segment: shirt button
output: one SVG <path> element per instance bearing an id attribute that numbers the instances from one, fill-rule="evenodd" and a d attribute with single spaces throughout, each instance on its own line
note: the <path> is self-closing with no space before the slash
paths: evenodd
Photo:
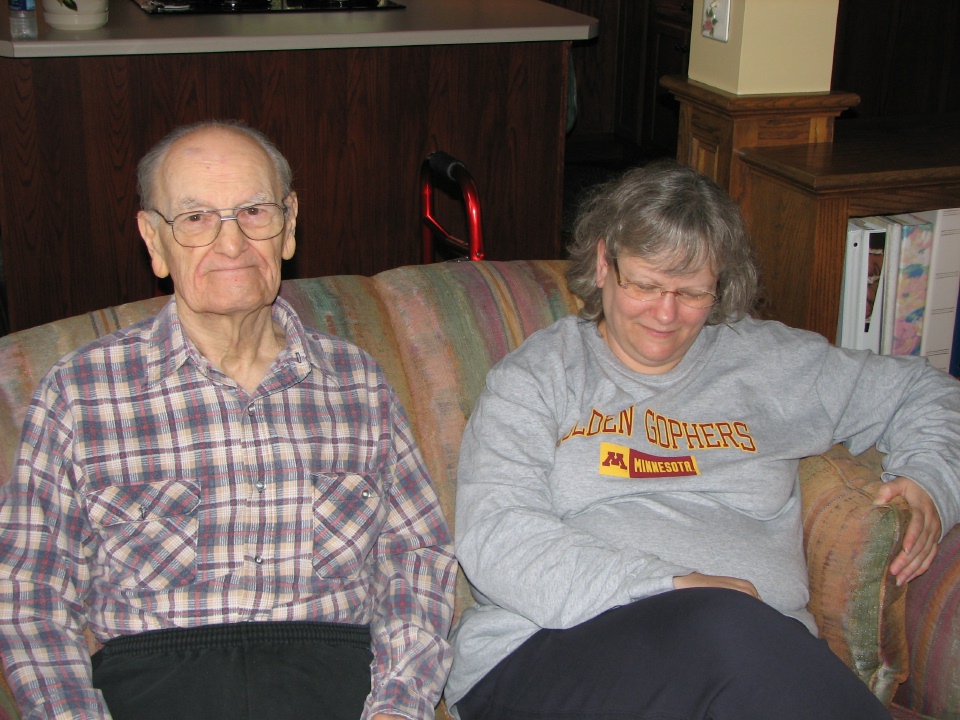
<path id="1" fill-rule="evenodd" d="M 371 496 L 371 492 L 368 490 L 363 490 L 361 494 L 364 499 L 369 499 Z"/>
<path id="2" fill-rule="evenodd" d="M 265 484 L 263 481 L 259 481 L 255 484 L 255 488 L 260 492 L 263 492 L 265 488 Z"/>
<path id="3" fill-rule="evenodd" d="M 263 565 L 263 558 L 258 555 L 254 557 L 254 562 L 259 565 Z"/>

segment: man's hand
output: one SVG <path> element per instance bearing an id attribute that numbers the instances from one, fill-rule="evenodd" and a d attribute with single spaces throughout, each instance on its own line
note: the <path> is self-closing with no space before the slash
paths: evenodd
<path id="1" fill-rule="evenodd" d="M 739 591 L 760 599 L 759 593 L 751 582 L 742 579 L 724 576 L 707 575 L 695 572 L 688 575 L 674 577 L 673 582 L 675 589 L 681 589 L 699 587 L 725 588 Z"/>
<path id="2" fill-rule="evenodd" d="M 407 718 L 401 716 L 383 713 L 377 713 L 372 716 L 370 720 L 407 720 Z"/>
<path id="3" fill-rule="evenodd" d="M 903 549 L 890 565 L 890 573 L 895 576 L 899 586 L 923 574 L 931 565 L 936 555 L 942 530 L 941 518 L 929 494 L 913 480 L 903 477 L 899 477 L 882 485 L 875 495 L 875 504 L 885 504 L 898 495 L 905 499 L 911 510 L 911 518 L 904 538 Z"/>

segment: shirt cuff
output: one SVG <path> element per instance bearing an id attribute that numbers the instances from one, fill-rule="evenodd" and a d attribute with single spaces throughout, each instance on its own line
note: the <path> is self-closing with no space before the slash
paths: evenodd
<path id="1" fill-rule="evenodd" d="M 409 720 L 432 720 L 435 716 L 434 705 L 425 698 L 412 687 L 413 680 L 405 681 L 398 679 L 392 679 L 381 684 L 372 691 L 365 708 L 361 720 L 368 720 L 378 713 L 383 713 L 405 717 Z"/>

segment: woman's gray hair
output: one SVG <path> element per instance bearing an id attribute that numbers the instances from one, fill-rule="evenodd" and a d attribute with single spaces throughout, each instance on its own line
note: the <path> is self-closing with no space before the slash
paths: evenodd
<path id="1" fill-rule="evenodd" d="M 603 317 L 601 290 L 596 286 L 597 250 L 600 240 L 605 241 L 607 262 L 623 256 L 635 256 L 656 265 L 657 269 L 668 274 L 694 273 L 708 265 L 717 276 L 719 301 L 712 307 L 707 323 L 716 324 L 738 321 L 752 310 L 757 293 L 757 270 L 740 211 L 730 197 L 715 183 L 695 170 L 672 161 L 659 161 L 631 170 L 612 180 L 595 187 L 580 206 L 569 250 L 571 262 L 567 274 L 569 289 L 583 301 L 580 317 L 597 322 Z"/>
<path id="2" fill-rule="evenodd" d="M 224 129 L 234 131 L 246 136 L 258 144 L 266 153 L 272 161 L 282 193 L 281 201 L 289 195 L 292 189 L 292 171 L 288 162 L 273 142 L 261 131 L 254 129 L 239 121 L 223 120 L 206 120 L 181 126 L 173 130 L 144 155 L 138 164 L 138 189 L 142 210 L 152 210 L 156 208 L 156 189 L 159 169 L 173 144 L 179 140 L 195 132 L 208 129 Z"/>

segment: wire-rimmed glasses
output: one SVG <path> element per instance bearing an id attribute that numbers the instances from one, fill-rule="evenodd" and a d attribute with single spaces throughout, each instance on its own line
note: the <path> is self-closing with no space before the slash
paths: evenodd
<path id="1" fill-rule="evenodd" d="M 276 203 L 259 203 L 230 209 L 197 210 L 180 213 L 170 220 L 157 210 L 153 210 L 171 227 L 174 239 L 182 246 L 190 248 L 198 248 L 212 244 L 218 236 L 223 222 L 233 220 L 237 221 L 240 230 L 249 240 L 260 241 L 276 238 L 283 230 L 286 218 L 287 208 Z M 221 215 L 222 212 L 232 212 L 232 215 Z"/>
<path id="2" fill-rule="evenodd" d="M 627 296 L 640 302 L 646 302 L 657 300 L 666 295 L 674 295 L 679 303 L 691 308 L 704 309 L 712 306 L 718 299 L 717 294 L 706 291 L 701 291 L 684 289 L 676 290 L 668 290 L 656 285 L 622 280 L 617 259 L 613 259 L 612 263 L 616 275 L 617 285 L 624 291 Z"/>

